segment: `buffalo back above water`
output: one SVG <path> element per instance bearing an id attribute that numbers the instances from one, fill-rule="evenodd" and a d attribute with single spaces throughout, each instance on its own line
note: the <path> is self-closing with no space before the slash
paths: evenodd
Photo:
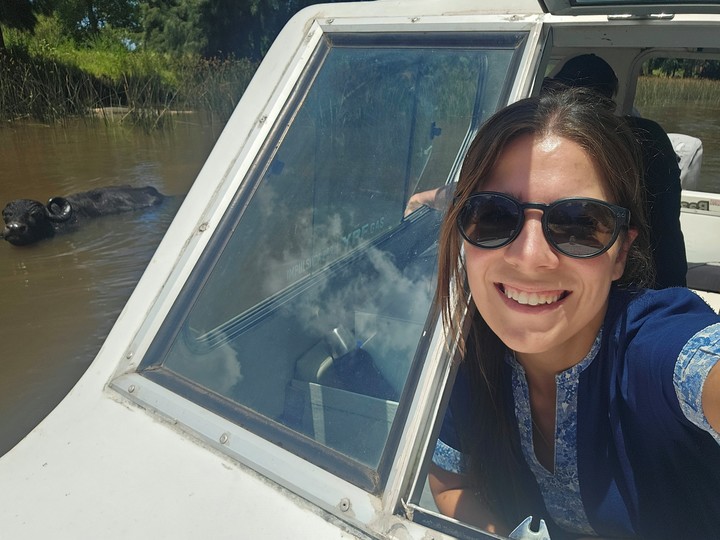
<path id="1" fill-rule="evenodd" d="M 72 228 L 86 219 L 142 209 L 160 204 L 166 198 L 153 187 L 110 186 L 62 197 L 52 197 L 46 206 L 38 201 L 27 199 L 19 199 L 9 202 L 3 210 L 2 214 L 5 224 L 2 234 L 2 238 L 15 245 L 27 245 Z"/>

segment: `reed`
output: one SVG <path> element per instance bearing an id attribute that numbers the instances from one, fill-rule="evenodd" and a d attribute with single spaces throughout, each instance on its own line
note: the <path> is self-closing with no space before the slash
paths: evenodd
<path id="1" fill-rule="evenodd" d="M 635 103 L 638 107 L 649 106 L 664 106 L 681 103 L 714 107 L 720 107 L 720 81 L 711 79 L 691 78 L 653 77 L 646 76 L 638 79 Z"/>
<path id="2" fill-rule="evenodd" d="M 46 122 L 54 122 L 66 117 L 85 114 L 88 110 L 102 105 L 106 99 L 110 99 L 114 91 L 101 80 L 88 76 L 76 68 L 50 60 L 33 58 L 27 55 L 8 54 L 0 56 L 0 119 L 7 121 L 25 118 L 30 118 Z"/>
<path id="3" fill-rule="evenodd" d="M 227 119 L 235 108 L 257 68 L 257 64 L 247 59 L 230 58 L 224 59 L 185 58 L 178 65 L 178 105 L 183 108 L 207 112 L 222 118 Z"/>
<path id="4" fill-rule="evenodd" d="M 167 126 L 175 111 L 190 110 L 203 112 L 222 123 L 230 116 L 256 69 L 256 64 L 244 59 L 205 59 L 197 57 L 175 57 L 150 51 L 130 51 L 117 36 L 103 35 L 93 42 L 79 46 L 58 35 L 50 21 L 43 21 L 44 26 L 32 36 L 15 31 L 8 32 L 9 51 L 0 55 L 0 121 L 28 118 L 48 123 L 59 122 L 70 116 L 99 115 L 107 121 L 129 122 L 146 130 Z"/>

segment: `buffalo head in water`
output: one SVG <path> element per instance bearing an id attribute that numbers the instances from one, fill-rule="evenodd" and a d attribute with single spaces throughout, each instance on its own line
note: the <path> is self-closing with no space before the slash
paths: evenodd
<path id="1" fill-rule="evenodd" d="M 28 199 L 19 199 L 9 202 L 1 212 L 5 225 L 0 236 L 13 245 L 27 245 L 73 228 L 86 219 L 135 210 L 157 205 L 163 201 L 164 196 L 152 187 L 135 188 L 127 186 L 111 186 L 62 197 L 52 197 L 46 206 L 37 201 Z"/>

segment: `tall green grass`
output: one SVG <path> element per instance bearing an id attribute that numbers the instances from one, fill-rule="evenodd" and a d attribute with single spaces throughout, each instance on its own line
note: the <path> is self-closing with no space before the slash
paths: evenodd
<path id="1" fill-rule="evenodd" d="M 9 49 L 7 54 L 0 54 L 0 120 L 5 121 L 29 118 L 45 122 L 58 122 L 70 116 L 99 115 L 107 120 L 118 119 L 151 129 L 166 125 L 173 112 L 188 110 L 204 112 L 221 122 L 228 118 L 242 95 L 257 66 L 246 59 L 204 59 L 197 56 L 175 56 L 129 46 L 136 41 L 134 36 L 112 28 L 105 28 L 89 42 L 78 43 L 64 34 L 57 18 L 41 16 L 33 34 L 10 29 L 2 29 Z M 686 103 L 720 107 L 720 82 L 706 79 L 658 77 L 648 76 L 639 78 L 636 102 L 638 106 Z"/>
<path id="2" fill-rule="evenodd" d="M 138 49 L 132 50 L 125 44 L 132 43 L 131 37 L 107 28 L 92 41 L 79 45 L 63 35 L 56 20 L 42 16 L 34 34 L 3 29 L 9 52 L 0 56 L 0 121 L 28 118 L 45 122 L 58 122 L 70 116 L 99 115 L 107 120 L 111 118 L 131 122 L 147 129 L 162 127 L 176 110 L 190 110 L 204 112 L 221 121 L 228 119 L 257 67 L 246 59 L 206 59 L 196 56 L 174 56 Z"/>
<path id="3" fill-rule="evenodd" d="M 720 107 L 720 81 L 708 79 L 689 78 L 653 77 L 646 76 L 638 79 L 635 103 L 638 107 L 649 106 L 662 106 L 676 104 L 690 104 Z"/>

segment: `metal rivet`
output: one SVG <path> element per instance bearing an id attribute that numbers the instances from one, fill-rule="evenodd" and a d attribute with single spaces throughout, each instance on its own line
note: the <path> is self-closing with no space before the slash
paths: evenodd
<path id="1" fill-rule="evenodd" d="M 228 433 L 224 433 L 220 436 L 219 441 L 220 443 L 224 445 L 225 443 L 226 445 L 229 440 L 229 435 Z"/>
<path id="2" fill-rule="evenodd" d="M 258 123 L 261 124 L 265 123 L 267 119 L 267 117 L 268 116 L 264 115 L 259 119 Z"/>
<path id="3" fill-rule="evenodd" d="M 418 17 L 413 17 L 410 21 L 414 23 L 420 20 L 420 18 Z"/>
<path id="4" fill-rule="evenodd" d="M 135 390 L 135 385 L 130 385 L 128 388 L 128 392 L 131 393 L 133 393 Z"/>
<path id="5" fill-rule="evenodd" d="M 342 512 L 347 512 L 350 508 L 351 504 L 349 499 L 347 498 L 342 498 L 339 504 L 339 507 Z"/>
<path id="6" fill-rule="evenodd" d="M 134 353 L 131 351 L 126 354 L 126 359 L 130 359 L 133 357 Z"/>
<path id="7" fill-rule="evenodd" d="M 200 231 L 198 232 L 203 232 L 207 230 L 208 228 L 208 224 L 209 223 L 205 222 L 201 224 L 198 229 Z"/>
<path id="8" fill-rule="evenodd" d="M 334 21 L 334 19 L 332 18 L 328 19 L 326 21 L 327 24 L 332 24 Z"/>

